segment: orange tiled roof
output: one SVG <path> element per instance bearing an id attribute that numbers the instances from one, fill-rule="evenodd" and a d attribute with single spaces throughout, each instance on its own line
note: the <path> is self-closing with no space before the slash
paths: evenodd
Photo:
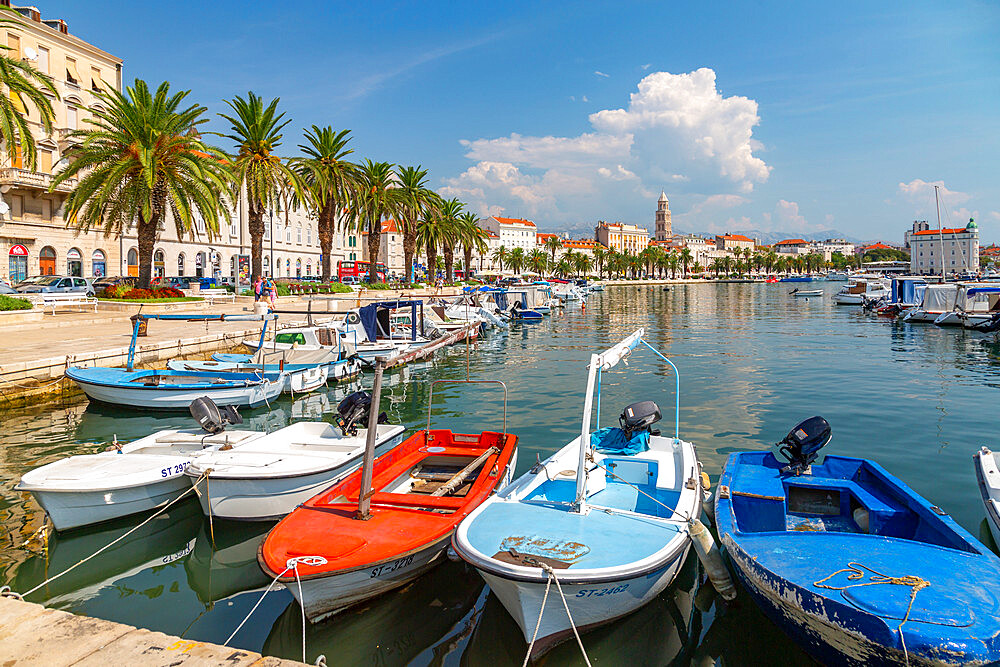
<path id="1" fill-rule="evenodd" d="M 880 242 L 875 243 L 870 245 L 863 248 L 866 252 L 868 250 L 881 249 L 894 249 L 890 246 Z"/>
<path id="2" fill-rule="evenodd" d="M 536 238 L 536 242 L 539 246 L 543 244 L 550 238 L 557 238 L 559 235 L 552 233 L 537 233 Z"/>
<path id="3" fill-rule="evenodd" d="M 536 227 L 535 223 L 528 220 L 502 217 L 493 216 L 502 224 L 517 225 L 533 227 Z"/>
<path id="4" fill-rule="evenodd" d="M 967 228 L 956 228 L 952 229 L 946 228 L 941 229 L 934 229 L 918 231 L 913 233 L 914 236 L 926 236 L 944 234 L 959 234 L 967 231 Z"/>
<path id="5" fill-rule="evenodd" d="M 787 245 L 803 245 L 808 242 L 803 239 L 787 239 L 778 242 L 775 244 L 776 246 Z"/>
<path id="6" fill-rule="evenodd" d="M 564 248 L 571 248 L 590 249 L 595 248 L 598 244 L 596 240 L 590 239 L 577 239 L 573 240 L 563 240 L 562 244 Z"/>
<path id="7" fill-rule="evenodd" d="M 398 226 L 397 222 L 393 219 L 388 219 L 390 220 L 383 221 L 381 231 L 383 233 L 400 233 L 401 231 Z M 365 231 L 362 231 L 362 235 L 365 235 L 369 232 Z"/>
<path id="8" fill-rule="evenodd" d="M 753 240 L 743 235 L 735 234 L 726 234 L 721 237 L 726 240 L 730 240 L 748 242 L 753 242 Z"/>

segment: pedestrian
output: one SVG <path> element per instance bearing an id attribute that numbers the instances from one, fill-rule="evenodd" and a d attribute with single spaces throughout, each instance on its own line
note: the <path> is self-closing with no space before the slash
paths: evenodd
<path id="1" fill-rule="evenodd" d="M 269 277 L 267 277 L 264 286 L 264 290 L 266 291 L 269 298 L 272 310 L 274 309 L 276 300 L 277 293 L 276 286 L 273 280 Z"/>
<path id="2" fill-rule="evenodd" d="M 263 284 L 263 279 L 259 275 L 253 285 L 254 292 L 255 302 L 259 302 L 261 298 L 262 294 Z"/>

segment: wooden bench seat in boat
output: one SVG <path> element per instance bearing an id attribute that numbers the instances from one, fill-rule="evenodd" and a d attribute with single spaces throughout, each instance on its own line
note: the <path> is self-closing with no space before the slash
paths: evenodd
<path id="1" fill-rule="evenodd" d="M 787 479 L 785 483 L 786 503 L 789 513 L 798 514 L 815 514 L 819 515 L 836 513 L 837 516 L 852 517 L 854 509 L 859 506 L 866 510 L 868 515 L 866 532 L 879 533 L 894 533 L 893 525 L 906 521 L 910 514 L 906 509 L 890 505 L 853 480 L 821 478 L 817 479 L 805 475 Z M 817 506 L 813 501 L 825 491 L 836 491 L 838 495 L 836 507 Z M 857 502 L 853 508 L 851 502 L 852 498 Z"/>

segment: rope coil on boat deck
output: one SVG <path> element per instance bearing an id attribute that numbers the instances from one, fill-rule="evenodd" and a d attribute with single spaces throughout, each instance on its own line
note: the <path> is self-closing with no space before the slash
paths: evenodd
<path id="1" fill-rule="evenodd" d="M 902 629 L 909 619 L 916 596 L 919 591 L 931 586 L 931 582 L 915 575 L 907 575 L 896 577 L 886 575 L 868 566 L 853 561 L 848 563 L 847 567 L 840 569 L 821 579 L 814 582 L 815 586 L 826 589 L 842 591 L 851 588 L 886 584 L 906 586 L 911 588 L 909 602 L 906 613 L 897 628 L 905 659 L 905 665 L 910 666 L 909 657 Z M 848 581 L 856 581 L 864 579 L 866 571 L 871 574 L 869 581 L 843 586 L 831 586 L 824 583 L 838 575 L 846 572 Z M 878 614 L 874 614 L 882 619 L 888 618 Z"/>

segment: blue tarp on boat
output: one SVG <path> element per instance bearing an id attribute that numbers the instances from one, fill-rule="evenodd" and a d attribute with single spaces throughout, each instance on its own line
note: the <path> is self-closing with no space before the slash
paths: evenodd
<path id="1" fill-rule="evenodd" d="M 358 311 L 362 326 L 363 326 L 369 341 L 376 341 L 378 336 L 377 321 L 377 312 L 378 308 L 377 304 L 372 304 L 361 307 Z"/>
<path id="2" fill-rule="evenodd" d="M 650 434 L 647 430 L 632 435 L 631 439 L 627 438 L 625 432 L 619 427 L 605 427 L 594 432 L 591 436 L 591 446 L 602 454 L 615 454 L 634 455 L 648 450 Z"/>

